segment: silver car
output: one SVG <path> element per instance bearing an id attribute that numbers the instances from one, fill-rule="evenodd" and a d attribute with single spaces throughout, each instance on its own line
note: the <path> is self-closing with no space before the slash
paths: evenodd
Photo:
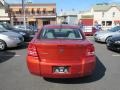
<path id="1" fill-rule="evenodd" d="M 117 27 L 114 27 L 106 31 L 100 31 L 96 32 L 93 36 L 94 36 L 94 40 L 100 42 L 107 42 L 108 39 L 114 35 L 120 35 L 120 26 L 115 26 Z"/>
<path id="2" fill-rule="evenodd" d="M 26 25 L 26 30 L 24 26 L 25 25 L 15 25 L 14 28 L 19 29 L 21 31 L 27 31 L 25 32 L 29 33 L 30 37 L 33 38 L 35 34 L 36 30 L 34 30 L 34 27 L 29 25 Z"/>
<path id="3" fill-rule="evenodd" d="M 23 36 L 17 33 L 10 31 L 7 30 L 3 28 L 0 28 L 0 50 L 5 50 L 7 48 L 15 47 L 19 46 L 23 43 L 24 39 Z"/>

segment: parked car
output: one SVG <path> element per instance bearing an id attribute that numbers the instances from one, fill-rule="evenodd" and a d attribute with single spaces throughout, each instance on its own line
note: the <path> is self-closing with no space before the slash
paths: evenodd
<path id="1" fill-rule="evenodd" d="M 11 31 L 21 34 L 24 38 L 25 41 L 30 41 L 31 39 L 30 34 L 27 32 L 26 31 L 14 28 L 13 26 L 7 23 L 0 23 L 0 27 L 4 28 Z"/>
<path id="2" fill-rule="evenodd" d="M 115 51 L 119 51 L 120 53 L 120 35 L 115 36 L 117 35 L 113 36 L 110 38 L 109 39 L 107 42 L 106 47 L 107 45 L 107 48 Z"/>
<path id="3" fill-rule="evenodd" d="M 5 50 L 7 48 L 16 47 L 22 45 L 24 40 L 23 36 L 17 33 L 10 31 L 3 29 L 5 28 L 0 28 L 0 50 Z"/>
<path id="4" fill-rule="evenodd" d="M 106 31 L 100 31 L 95 33 L 94 36 L 94 40 L 96 41 L 103 42 L 107 42 L 108 39 L 114 35 L 119 35 L 120 33 L 120 26 L 115 26 L 117 27 L 114 27 Z"/>
<path id="5" fill-rule="evenodd" d="M 26 24 L 26 29 L 24 25 L 15 25 L 14 28 L 24 31 L 28 32 L 29 33 L 31 38 L 33 38 L 35 34 L 36 31 L 35 31 L 33 26 L 27 25 Z"/>
<path id="6" fill-rule="evenodd" d="M 94 26 L 83 26 L 82 31 L 83 29 L 84 34 L 87 36 L 93 36 L 96 32 L 101 31 L 101 30 L 100 26 L 99 28 L 97 28 Z"/>
<path id="7" fill-rule="evenodd" d="M 102 31 L 102 29 L 99 25 L 98 27 L 93 26 L 92 29 L 92 35 L 95 35 L 93 34 L 99 31 Z"/>
<path id="8" fill-rule="evenodd" d="M 36 74 L 43 77 L 50 78 L 68 78 L 83 77 L 92 74 L 95 68 L 96 59 L 95 56 L 94 52 L 95 52 L 93 44 L 88 40 L 87 40 L 82 31 L 82 30 L 79 29 L 79 26 L 65 25 L 46 25 L 40 30 L 38 32 L 34 38 L 29 44 L 28 49 L 27 59 L 27 63 L 29 71 L 33 74 Z"/>

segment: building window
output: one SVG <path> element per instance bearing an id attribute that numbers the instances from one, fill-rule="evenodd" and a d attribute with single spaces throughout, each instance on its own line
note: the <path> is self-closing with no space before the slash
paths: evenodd
<path id="1" fill-rule="evenodd" d="M 102 26 L 105 26 L 105 21 L 102 21 Z"/>
<path id="2" fill-rule="evenodd" d="M 22 9 L 20 7 L 19 12 L 21 15 L 22 13 Z"/>
<path id="3" fill-rule="evenodd" d="M 34 14 L 35 14 L 34 8 L 33 7 L 31 13 Z"/>
<path id="4" fill-rule="evenodd" d="M 47 14 L 52 14 L 52 11 L 48 11 Z"/>
<path id="5" fill-rule="evenodd" d="M 26 15 L 27 14 L 29 13 L 28 8 L 25 9 L 25 10 Z"/>
<path id="6" fill-rule="evenodd" d="M 11 14 L 12 17 L 15 17 L 15 11 L 12 11 Z"/>
<path id="7" fill-rule="evenodd" d="M 56 13 L 56 9 L 54 7 L 53 9 L 53 13 Z"/>
<path id="8" fill-rule="evenodd" d="M 8 13 L 9 9 L 7 9 L 9 8 L 5 9 L 5 13 Z"/>
<path id="9" fill-rule="evenodd" d="M 39 14 L 39 9 L 37 9 L 37 14 Z"/>
<path id="10" fill-rule="evenodd" d="M 15 14 L 20 14 L 20 12 L 18 11 L 16 11 Z"/>
<path id="11" fill-rule="evenodd" d="M 106 26 L 111 26 L 112 25 L 112 21 L 106 21 Z"/>
<path id="12" fill-rule="evenodd" d="M 114 25 L 116 25 L 120 26 L 120 20 L 116 20 L 115 22 L 114 20 Z"/>
<path id="13" fill-rule="evenodd" d="M 113 17 L 115 17 L 115 12 L 113 12 Z"/>
<path id="14" fill-rule="evenodd" d="M 43 14 L 46 14 L 46 8 L 43 9 Z"/>
<path id="15" fill-rule="evenodd" d="M 40 14 L 41 12 L 39 7 L 37 10 L 37 14 Z"/>
<path id="16" fill-rule="evenodd" d="M 102 12 L 102 17 L 104 17 L 104 12 Z"/>
<path id="17" fill-rule="evenodd" d="M 12 11 L 13 13 L 12 9 L 9 9 L 8 15 L 9 15 L 10 18 L 12 15 Z"/>

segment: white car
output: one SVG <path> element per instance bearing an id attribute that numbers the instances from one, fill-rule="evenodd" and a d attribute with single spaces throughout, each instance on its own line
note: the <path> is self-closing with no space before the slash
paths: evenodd
<path id="1" fill-rule="evenodd" d="M 94 40 L 100 42 L 107 42 L 108 39 L 114 35 L 120 35 L 120 26 L 115 26 L 117 27 L 114 27 L 106 31 L 100 31 L 96 32 L 93 36 L 94 36 Z"/>
<path id="2" fill-rule="evenodd" d="M 3 28 L 0 28 L 0 50 L 5 50 L 7 48 L 16 47 L 22 45 L 22 44 L 24 40 L 23 36 L 20 34 L 10 31 L 7 30 Z"/>

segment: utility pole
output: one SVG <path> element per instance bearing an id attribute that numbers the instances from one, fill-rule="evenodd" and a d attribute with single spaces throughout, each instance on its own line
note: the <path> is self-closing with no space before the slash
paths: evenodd
<path id="1" fill-rule="evenodd" d="M 22 10 L 24 15 L 23 17 L 24 23 L 24 27 L 26 31 L 26 17 L 25 10 L 26 12 L 25 5 L 25 0 L 22 0 Z"/>

